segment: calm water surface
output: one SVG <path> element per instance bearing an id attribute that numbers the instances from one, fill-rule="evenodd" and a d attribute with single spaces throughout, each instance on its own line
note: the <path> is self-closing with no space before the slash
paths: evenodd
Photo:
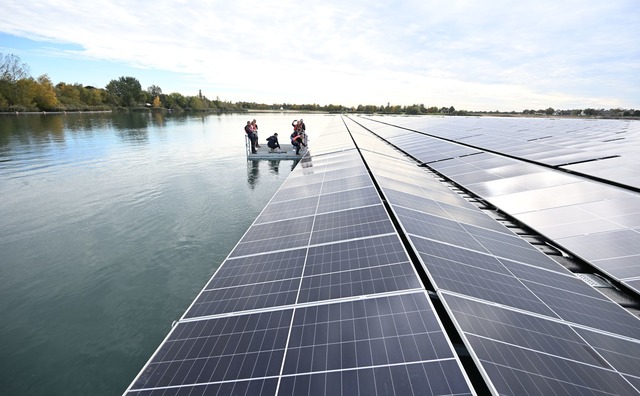
<path id="1" fill-rule="evenodd" d="M 271 114 L 180 116 L 153 114 L 71 114 L 63 115 L 0 115 L 0 318 L 0 395 L 121 395 L 168 332 L 173 320 L 178 319 L 292 170 L 293 161 L 246 161 L 242 128 L 248 119 L 257 118 L 262 142 L 273 131 L 288 136 L 291 121 L 300 115 Z M 311 142 L 330 120 L 328 115 L 304 115 Z"/>

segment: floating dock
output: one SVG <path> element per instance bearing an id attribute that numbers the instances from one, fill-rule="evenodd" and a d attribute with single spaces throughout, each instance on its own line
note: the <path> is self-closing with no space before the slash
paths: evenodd
<path id="1" fill-rule="evenodd" d="M 265 143 L 260 144 L 260 147 L 256 148 L 256 152 L 254 155 L 251 151 L 249 139 L 245 137 L 245 148 L 247 159 L 252 160 L 295 160 L 304 157 L 307 151 L 307 147 L 302 146 L 298 154 L 296 154 L 296 149 L 292 144 L 280 143 L 281 149 L 272 152 L 265 142 Z"/>

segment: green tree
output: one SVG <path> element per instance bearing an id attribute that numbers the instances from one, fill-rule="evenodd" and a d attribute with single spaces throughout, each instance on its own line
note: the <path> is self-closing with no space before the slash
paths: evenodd
<path id="1" fill-rule="evenodd" d="M 135 77 L 121 77 L 117 80 L 111 80 L 106 87 L 110 100 L 115 104 L 121 106 L 132 107 L 141 101 L 144 97 L 140 83 Z"/>
<path id="2" fill-rule="evenodd" d="M 56 85 L 56 91 L 58 99 L 67 109 L 79 108 L 81 105 L 80 92 L 77 86 L 61 82 Z"/>
<path id="3" fill-rule="evenodd" d="M 154 97 L 159 96 L 162 94 L 162 89 L 158 86 L 154 85 L 150 85 L 152 86 L 148 87 L 147 91 L 150 95 Z"/>
<path id="4" fill-rule="evenodd" d="M 37 78 L 37 85 L 35 86 L 34 99 L 33 99 L 37 107 L 41 110 L 52 110 L 58 107 L 59 103 L 55 91 L 55 89 L 48 75 L 44 74 Z"/>
<path id="5" fill-rule="evenodd" d="M 35 93 L 37 84 L 33 78 L 24 78 L 17 81 L 15 90 L 16 94 L 13 99 L 13 105 L 21 108 L 21 110 L 38 110 L 34 101 Z"/>
<path id="6" fill-rule="evenodd" d="M 101 89 L 90 86 L 84 87 L 81 85 L 77 87 L 80 94 L 80 101 L 89 106 L 99 106 L 104 104 L 104 100 L 105 90 Z"/>
<path id="7" fill-rule="evenodd" d="M 189 100 L 189 107 L 193 110 L 195 110 L 200 111 L 204 109 L 203 100 L 199 97 L 190 97 Z"/>
<path id="8" fill-rule="evenodd" d="M 188 99 L 179 93 L 174 92 L 166 96 L 166 100 L 164 102 L 168 108 L 176 110 L 180 110 L 184 109 L 188 107 Z"/>

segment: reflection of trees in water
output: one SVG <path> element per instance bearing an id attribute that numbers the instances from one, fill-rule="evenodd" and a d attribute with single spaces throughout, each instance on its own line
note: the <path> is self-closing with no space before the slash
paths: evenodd
<path id="1" fill-rule="evenodd" d="M 69 113 L 61 117 L 64 117 L 65 128 L 72 131 L 79 131 L 92 133 L 94 130 L 107 128 L 111 125 L 111 121 L 113 117 L 113 113 Z"/>
<path id="2" fill-rule="evenodd" d="M 149 113 L 145 112 L 128 112 L 126 113 L 121 113 L 115 114 L 112 120 L 112 124 L 114 128 L 119 130 L 134 129 L 143 129 L 148 127 L 149 119 Z"/>
<path id="3" fill-rule="evenodd" d="M 252 160 L 248 160 L 247 171 L 247 181 L 249 185 L 249 186 L 252 190 L 256 188 L 255 187 L 258 181 L 259 175 L 259 161 Z"/>
<path id="4" fill-rule="evenodd" d="M 35 144 L 55 142 L 59 143 L 64 142 L 65 138 L 64 134 L 65 128 L 65 122 L 64 115 L 58 114 L 22 114 L 20 115 L 8 115 L 0 117 L 0 146 L 6 146 L 10 144 L 13 139 L 17 139 L 21 144 Z"/>
<path id="5" fill-rule="evenodd" d="M 160 127 L 164 127 L 166 123 L 165 117 L 163 111 L 154 111 L 153 110 L 151 119 L 154 126 Z"/>
<path id="6" fill-rule="evenodd" d="M 148 127 L 150 116 L 148 112 L 127 112 L 129 113 L 118 114 L 113 118 L 112 125 L 117 131 L 116 135 L 129 142 L 144 143 L 148 143 Z"/>

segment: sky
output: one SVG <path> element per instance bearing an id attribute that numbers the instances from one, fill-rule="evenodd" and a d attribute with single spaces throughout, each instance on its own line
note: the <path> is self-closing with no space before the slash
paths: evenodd
<path id="1" fill-rule="evenodd" d="M 264 103 L 366 105 L 398 105 L 453 106 L 458 110 L 495 111 L 521 111 L 525 109 L 553 109 L 609 108 L 640 109 L 640 3 L 636 0 L 474 0 L 365 1 L 357 0 L 225 0 L 153 1 L 121 0 L 39 1 L 2 0 L 0 19 L 0 53 L 17 55 L 30 69 L 33 78 L 46 73 L 55 85 L 60 82 L 101 87 L 121 77 L 135 77 L 144 89 L 156 84 L 165 93 L 177 92 L 189 97 L 201 93 L 210 99 Z"/>

